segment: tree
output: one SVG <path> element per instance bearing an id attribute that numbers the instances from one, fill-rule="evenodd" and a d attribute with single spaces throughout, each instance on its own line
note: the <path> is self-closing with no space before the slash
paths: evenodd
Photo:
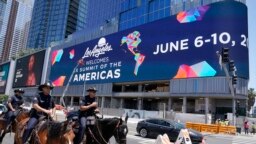
<path id="1" fill-rule="evenodd" d="M 7 101 L 8 97 L 7 95 L 0 95 L 0 103 L 2 103 L 6 101 Z"/>
<path id="2" fill-rule="evenodd" d="M 24 56 L 29 55 L 38 51 L 43 50 L 39 48 L 34 49 L 36 48 L 26 48 L 28 49 L 23 49 L 19 50 L 19 52 L 14 56 L 12 56 L 13 61 L 14 60 Z"/>
<path id="3" fill-rule="evenodd" d="M 250 110 L 253 105 L 254 105 L 256 94 L 254 90 L 254 88 L 250 88 L 248 91 L 248 108 L 246 109 Z"/>

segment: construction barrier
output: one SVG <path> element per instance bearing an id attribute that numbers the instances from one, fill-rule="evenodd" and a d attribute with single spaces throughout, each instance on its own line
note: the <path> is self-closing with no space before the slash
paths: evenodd
<path id="1" fill-rule="evenodd" d="M 220 133 L 231 134 L 235 135 L 237 131 L 235 126 L 225 126 L 221 125 L 209 124 L 195 123 L 187 122 L 186 124 L 186 128 L 188 128 L 196 130 L 200 132 L 204 132 L 215 133 L 215 134 Z"/>

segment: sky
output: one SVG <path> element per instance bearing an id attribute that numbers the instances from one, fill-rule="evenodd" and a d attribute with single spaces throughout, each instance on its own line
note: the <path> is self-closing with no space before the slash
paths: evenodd
<path id="1" fill-rule="evenodd" d="M 249 65 L 250 73 L 249 88 L 253 88 L 256 89 L 256 0 L 247 0 L 246 2 L 248 9 L 248 25 L 249 37 Z"/>

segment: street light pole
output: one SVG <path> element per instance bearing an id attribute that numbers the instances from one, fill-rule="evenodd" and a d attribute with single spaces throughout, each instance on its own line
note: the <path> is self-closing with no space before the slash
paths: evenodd
<path id="1" fill-rule="evenodd" d="M 235 119 L 236 113 L 236 106 L 235 93 L 235 89 L 233 83 L 233 79 L 230 77 L 229 72 L 227 68 L 227 64 L 226 66 L 227 60 L 229 61 L 228 54 L 228 49 L 226 48 L 223 49 L 222 49 L 222 53 L 221 55 L 219 51 L 216 52 L 217 56 L 218 54 L 219 59 L 219 63 L 221 67 L 221 70 L 223 67 L 226 77 L 226 78 L 228 82 L 230 90 L 232 97 L 232 123 L 235 127 L 236 123 L 236 117 Z M 233 71 L 233 75 L 235 75 L 235 71 Z M 226 52 L 223 52 L 224 51 L 226 50 Z M 224 58 L 222 57 L 225 56 Z M 236 68 L 235 69 L 236 71 Z"/>
<path id="2" fill-rule="evenodd" d="M 231 78 L 227 69 L 227 68 L 226 64 L 222 63 L 222 66 L 224 70 L 226 75 L 226 79 L 228 80 L 229 86 L 231 92 L 232 98 L 232 123 L 235 127 L 236 123 L 235 116 L 237 115 L 235 115 L 236 113 L 236 104 L 235 95 L 235 91 L 234 91 L 235 89 L 232 83 L 232 78 Z"/>
<path id="3" fill-rule="evenodd" d="M 61 98 L 60 101 L 63 105 L 65 107 L 66 107 L 64 99 L 63 99 L 67 91 L 71 81 L 75 72 L 75 71 L 77 68 L 81 63 L 82 60 L 82 63 L 85 57 L 84 55 L 78 62 L 76 66 L 74 68 L 72 72 L 68 82 L 64 90 Z M 85 86 L 85 81 L 84 84 Z"/>

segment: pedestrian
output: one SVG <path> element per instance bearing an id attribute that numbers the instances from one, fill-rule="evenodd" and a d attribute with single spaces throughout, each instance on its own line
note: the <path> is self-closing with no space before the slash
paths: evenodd
<path id="1" fill-rule="evenodd" d="M 252 128 L 252 132 L 255 136 L 256 130 L 256 126 L 255 122 L 253 122 Z"/>
<path id="2" fill-rule="evenodd" d="M 225 122 L 225 126 L 228 126 L 229 124 L 229 120 L 227 119 L 226 118 L 224 124 Z"/>
<path id="3" fill-rule="evenodd" d="M 246 122 L 245 120 L 244 125 L 245 134 L 248 134 L 249 128 L 249 124 L 247 120 Z"/>

